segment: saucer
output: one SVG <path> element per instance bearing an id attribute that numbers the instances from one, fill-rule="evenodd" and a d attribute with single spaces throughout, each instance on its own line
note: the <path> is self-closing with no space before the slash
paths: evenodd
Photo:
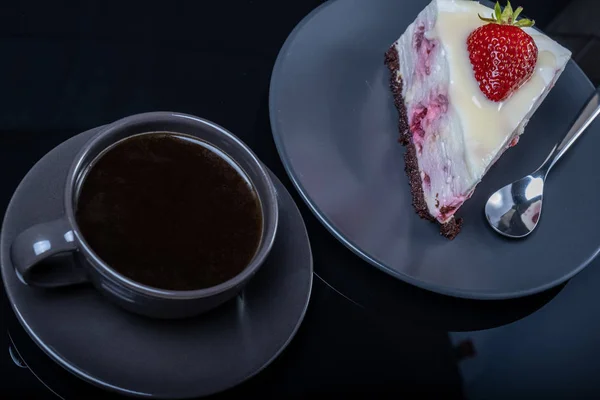
<path id="1" fill-rule="evenodd" d="M 151 319 L 130 313 L 107 301 L 93 288 L 88 285 L 57 290 L 43 290 L 26 286 L 17 278 L 9 256 L 10 245 L 17 233 L 32 225 L 59 217 L 63 208 L 63 184 L 69 167 L 79 148 L 95 133 L 95 129 L 76 136 L 63 143 L 44 156 L 29 172 L 18 187 L 7 209 L 0 238 L 1 271 L 7 295 L 17 318 L 36 344 L 53 360 L 76 376 L 105 389 L 136 397 L 186 398 L 210 395 L 230 388 L 257 374 L 278 356 L 293 338 L 303 319 L 308 305 L 312 286 L 312 257 L 308 236 L 301 216 L 290 195 L 275 175 L 270 173 L 276 188 L 280 207 L 279 230 L 271 253 L 257 274 L 236 298 L 215 310 L 195 318 L 168 321 Z"/>

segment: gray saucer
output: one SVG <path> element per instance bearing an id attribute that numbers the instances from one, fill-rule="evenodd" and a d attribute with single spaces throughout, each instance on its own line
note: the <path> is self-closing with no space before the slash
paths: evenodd
<path id="1" fill-rule="evenodd" d="M 16 233 L 31 225 L 58 217 L 62 211 L 62 185 L 71 162 L 81 145 L 94 134 L 93 130 L 81 134 L 61 144 L 38 162 L 21 183 L 10 202 L 2 228 L 0 246 L 3 280 L 10 301 L 19 321 L 35 342 L 56 362 L 79 377 L 98 386 L 124 394 L 143 397 L 186 398 L 212 394 L 234 386 L 256 374 L 273 361 L 292 339 L 304 317 L 312 288 L 312 258 L 309 241 L 302 218 L 290 195 L 276 177 L 272 175 L 280 203 L 280 224 L 274 247 L 267 261 L 240 296 L 216 310 L 194 319 L 170 321 L 153 320 L 126 312 L 102 298 L 91 286 L 46 291 L 27 287 L 18 280 L 10 261 L 9 246 Z"/>
<path id="2" fill-rule="evenodd" d="M 485 177 L 473 196 L 458 213 L 466 221 L 462 233 L 452 242 L 438 235 L 438 226 L 419 219 L 412 206 L 407 177 L 404 172 L 403 147 L 398 144 L 398 117 L 389 88 L 389 73 L 384 65 L 384 53 L 431 0 L 337 0 L 327 2 L 304 19 L 291 34 L 280 53 L 272 76 L 270 96 L 270 116 L 275 142 L 289 176 L 308 205 L 324 225 L 344 244 L 368 262 L 393 276 L 420 287 L 444 294 L 468 298 L 495 299 L 525 296 L 560 284 L 584 268 L 598 253 L 600 246 L 600 213 L 596 210 L 600 191 L 597 156 L 600 145 L 600 123 L 596 122 L 553 171 L 547 183 L 543 216 L 537 231 L 523 241 L 509 241 L 493 232 L 487 224 L 483 213 L 485 201 L 497 189 L 529 173 L 542 163 L 558 139 L 563 137 L 573 119 L 593 90 L 591 83 L 574 62 L 570 62 L 557 84 L 530 122 L 518 145 L 506 153 Z"/>

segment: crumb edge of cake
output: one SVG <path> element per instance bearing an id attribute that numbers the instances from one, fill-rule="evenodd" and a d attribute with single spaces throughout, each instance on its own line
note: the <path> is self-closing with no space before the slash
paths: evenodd
<path id="1" fill-rule="evenodd" d="M 418 164 L 416 152 L 416 148 L 412 141 L 409 130 L 408 116 L 403 97 L 402 95 L 403 85 L 402 79 L 396 79 L 400 67 L 398 53 L 394 44 L 385 52 L 385 64 L 388 68 L 391 74 L 390 81 L 390 86 L 399 118 L 398 125 L 400 136 L 398 140 L 406 149 L 404 157 L 405 167 L 405 171 L 408 178 L 411 191 L 413 207 L 418 215 L 422 218 L 433 222 L 437 222 L 430 214 L 425 200 Z M 440 234 L 448 239 L 452 240 L 460 233 L 463 221 L 462 218 L 453 218 L 444 224 L 440 224 Z"/>

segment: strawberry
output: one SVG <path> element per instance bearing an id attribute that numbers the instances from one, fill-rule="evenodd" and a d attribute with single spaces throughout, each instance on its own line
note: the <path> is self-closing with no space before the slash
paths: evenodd
<path id="1" fill-rule="evenodd" d="M 474 30 L 467 39 L 467 45 L 470 61 L 477 81 L 481 90 L 488 99 L 497 102 L 505 100 L 521 86 L 530 79 L 534 72 L 538 55 L 538 50 L 533 38 L 520 28 L 534 26 L 534 21 L 526 19 L 516 20 L 523 9 L 519 6 L 514 12 L 509 1 L 503 11 L 497 1 L 492 18 L 485 18 L 479 15 L 480 19 L 489 23 Z"/>

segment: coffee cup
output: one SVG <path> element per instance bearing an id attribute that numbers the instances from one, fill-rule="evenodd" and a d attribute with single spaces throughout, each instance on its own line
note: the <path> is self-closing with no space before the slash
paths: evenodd
<path id="1" fill-rule="evenodd" d="M 151 317 L 164 318 L 179 318 L 193 316 L 212 309 L 235 297 L 259 269 L 267 257 L 273 245 L 278 225 L 278 206 L 276 192 L 268 173 L 256 156 L 243 142 L 223 128 L 207 120 L 186 114 L 165 112 L 153 112 L 130 116 L 100 128 L 97 134 L 86 143 L 73 161 L 64 184 L 64 215 L 57 220 L 39 223 L 21 232 L 11 245 L 11 259 L 18 276 L 25 284 L 49 290 L 89 282 L 103 295 L 126 310 Z M 151 286 L 123 273 L 108 262 L 99 254 L 82 231 L 77 215 L 79 198 L 87 177 L 94 168 L 95 163 L 117 145 L 129 139 L 154 132 L 176 135 L 200 141 L 219 151 L 219 156 L 232 165 L 248 182 L 256 196 L 261 218 L 256 247 L 239 272 L 225 280 L 210 287 L 178 289 Z M 219 269 L 218 263 L 211 263 L 211 269 Z M 175 271 L 179 266 L 169 265 Z"/>

